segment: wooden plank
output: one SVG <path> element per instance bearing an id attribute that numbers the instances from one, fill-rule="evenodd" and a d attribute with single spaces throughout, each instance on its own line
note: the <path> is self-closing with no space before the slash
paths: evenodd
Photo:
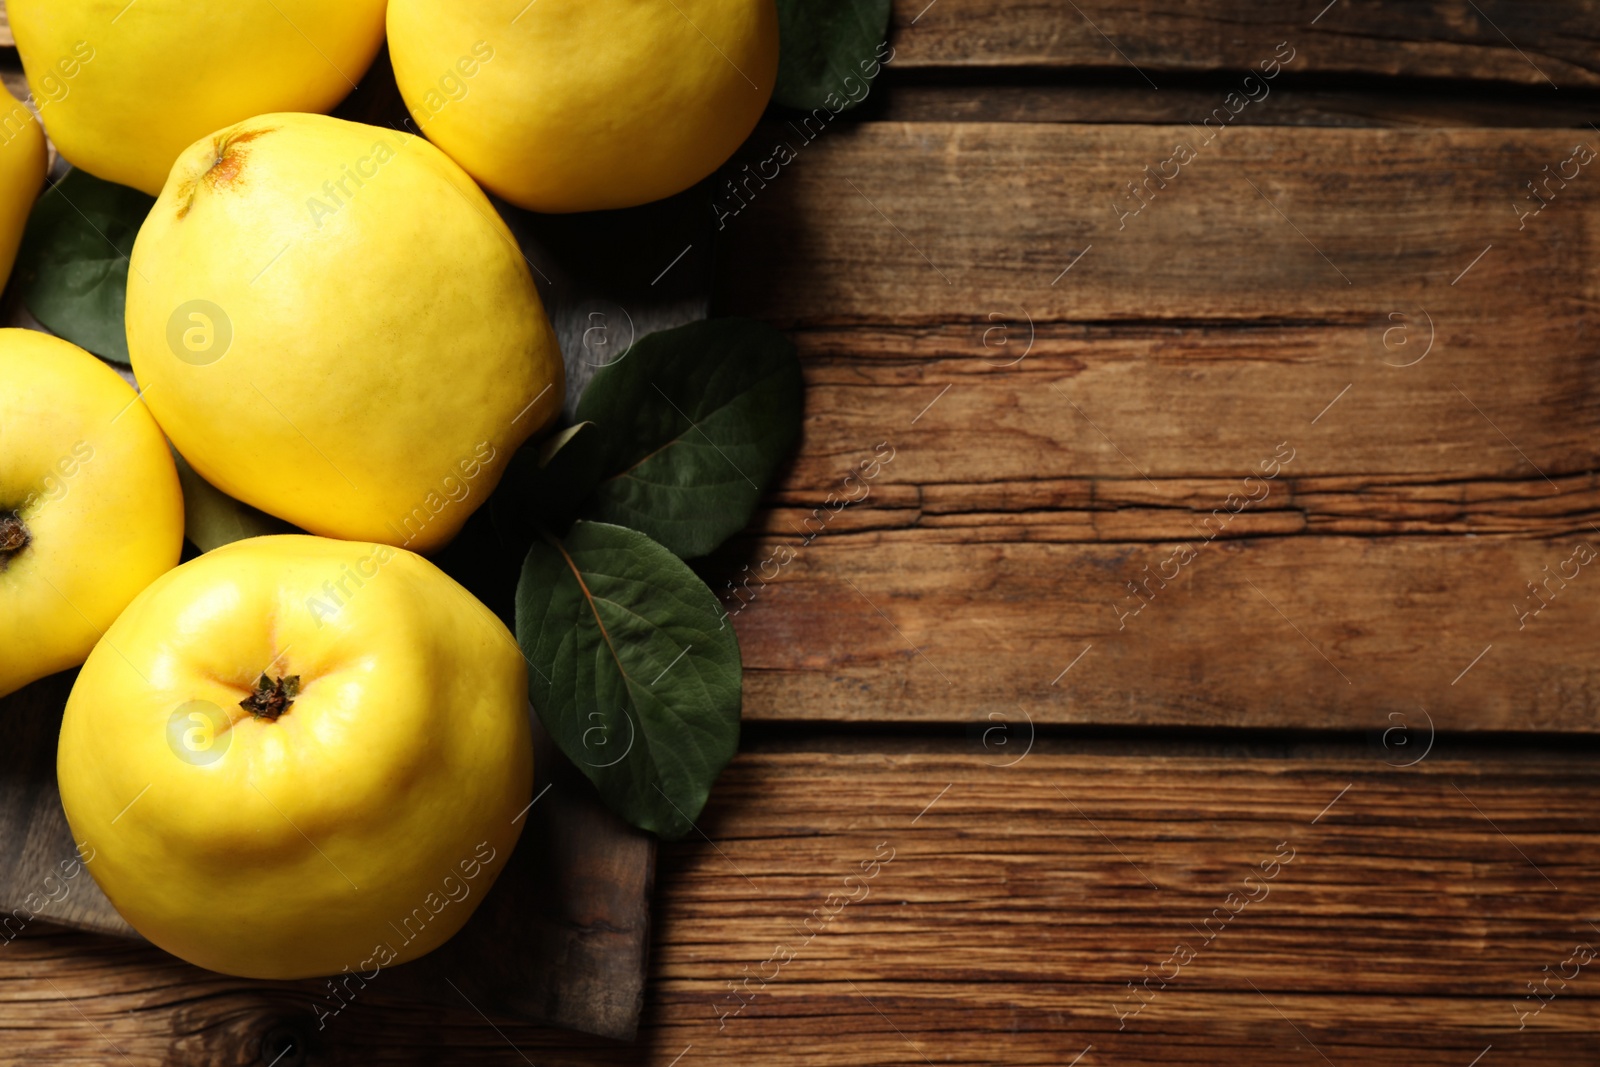
<path id="1" fill-rule="evenodd" d="M 1180 124 L 1207 116 L 1238 84 L 1239 79 L 1209 78 L 1201 84 L 1169 84 L 1156 93 L 1136 77 L 1131 85 L 1104 84 L 1106 79 L 1086 78 L 1083 83 L 1043 84 L 988 80 L 928 84 L 891 70 L 865 109 L 870 118 L 881 121 L 930 122 L 1012 122 Z M 1491 91 L 1471 92 L 1452 82 L 1450 88 L 1435 88 L 1429 83 L 1408 84 L 1403 91 L 1353 88 L 1336 84 L 1308 88 L 1287 77 L 1277 81 L 1262 107 L 1244 107 L 1232 120 L 1239 125 L 1370 127 L 1566 127 L 1587 131 L 1596 109 L 1591 95 L 1581 92 L 1553 93 L 1543 84 L 1518 89 L 1497 83 Z"/>
<path id="2" fill-rule="evenodd" d="M 748 668 L 746 714 L 755 719 L 964 721 L 1017 706 L 1045 722 L 1369 729 L 1421 703 L 1456 730 L 1594 730 L 1600 689 L 1585 643 L 1600 621 L 1600 599 L 1582 579 L 1600 524 L 1595 478 L 1600 427 L 1587 311 L 1594 303 L 1595 192 L 1579 176 L 1522 226 L 1511 207 L 1519 182 L 1568 157 L 1574 135 L 1560 131 L 1229 129 L 1130 219 L 1112 213 L 1115 189 L 1195 132 L 1186 128 L 871 123 L 828 131 L 726 223 L 730 309 L 779 319 L 795 333 L 807 371 L 808 413 L 801 451 L 755 530 L 710 567 L 740 636 Z"/>
<path id="3" fill-rule="evenodd" d="M 989 0 L 961 4 L 897 0 L 892 11 L 896 68 L 1004 67 L 1127 71 L 1162 89 L 1166 72 L 1258 69 L 1282 41 L 1295 51 L 1289 70 L 1332 74 L 1490 80 L 1566 89 L 1600 84 L 1600 46 L 1582 30 L 1600 24 L 1600 5 L 1591 0 L 1565 0 L 1536 4 L 1502 0 L 1300 0 L 1287 4 L 1241 4 L 1233 0 L 1196 0 L 1176 6 L 1152 2 L 1075 4 L 1046 0 Z"/>
<path id="4" fill-rule="evenodd" d="M 1590 755 L 1435 750 L 1410 769 L 1396 750 L 1128 756 L 1107 749 L 1067 754 L 1044 738 L 1022 759 L 977 739 L 959 753 L 772 752 L 741 755 L 722 780 L 695 840 L 666 849 L 650 1011 L 638 1046 L 606 1045 L 497 1018 L 490 1024 L 441 980 L 427 1000 L 405 999 L 376 980 L 321 1031 L 313 1023 L 320 990 L 311 983 L 250 984 L 199 972 L 147 950 L 86 935 L 26 935 L 7 946 L 0 988 L 0 1041 L 21 1062 L 104 1063 L 109 1041 L 133 1064 L 266 1063 L 293 1041 L 292 1063 L 691 1063 L 696 1062 L 1065 1064 L 1092 1045 L 1080 1063 L 1215 1063 L 1267 1057 L 1302 1063 L 1467 1064 L 1491 1045 L 1496 1062 L 1585 1056 L 1600 1015 L 1593 966 L 1572 962 L 1575 945 L 1594 946 L 1600 797 Z M 1169 977 L 1136 995 L 1129 987 L 1160 971 Z"/>
<path id="5" fill-rule="evenodd" d="M 1600 152 L 1600 137 L 1557 130 L 1363 130 L 1201 126 L 866 123 L 846 128 L 780 126 L 767 156 L 787 144 L 797 157 L 768 182 L 752 171 L 742 203 L 725 192 L 717 199 L 729 247 L 723 280 L 729 307 L 795 328 L 962 324 L 979 367 L 1016 358 L 981 346 L 985 330 L 999 322 L 1184 326 L 1210 324 L 1335 330 L 1340 343 L 1380 336 L 1392 312 L 1427 308 L 1451 345 L 1473 342 L 1468 332 L 1539 294 L 1541 313 L 1505 326 L 1529 344 L 1562 342 L 1595 282 L 1582 248 L 1597 219 L 1592 164 L 1570 163 L 1577 142 Z M 1549 178 L 1544 211 L 1525 184 Z M 1180 144 L 1193 154 L 1188 163 L 1176 162 Z M 1577 177 L 1561 186 L 1562 166 Z M 1333 337 L 1310 334 L 1325 349 Z"/>
<path id="6" fill-rule="evenodd" d="M 1010 527 L 987 531 L 962 527 L 825 536 L 804 548 L 793 534 L 760 541 L 744 557 L 783 570 L 771 583 L 752 582 L 754 593 L 734 617 L 746 663 L 746 715 L 750 720 L 980 722 L 988 714 L 1027 715 L 1039 723 L 1381 730 L 1393 715 L 1427 710 L 1444 729 L 1593 732 L 1600 680 L 1590 649 L 1600 623 L 1600 594 L 1581 579 L 1555 594 L 1539 614 L 1525 584 L 1573 559 L 1577 542 L 1594 546 L 1600 538 L 1272 537 L 1157 543 L 1027 543 L 1034 531 Z M 747 594 L 724 591 L 729 611 Z"/>

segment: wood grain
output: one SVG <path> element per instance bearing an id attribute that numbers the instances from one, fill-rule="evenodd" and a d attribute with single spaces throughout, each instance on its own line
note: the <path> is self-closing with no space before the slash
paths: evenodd
<path id="1" fill-rule="evenodd" d="M 787 144 L 797 158 L 767 183 L 753 173 L 742 205 L 725 192 L 718 198 L 728 250 L 723 282 L 728 306 L 796 328 L 963 325 L 974 354 L 1000 364 L 1017 355 L 982 349 L 983 332 L 1003 319 L 1088 326 L 1244 326 L 1281 331 L 1387 328 L 1387 314 L 1427 306 L 1450 344 L 1471 343 L 1467 328 L 1536 300 L 1539 312 L 1515 324 L 1530 351 L 1559 345 L 1594 281 L 1585 250 L 1592 247 L 1597 183 L 1584 165 L 1568 164 L 1566 187 L 1543 169 L 1559 170 L 1578 142 L 1600 151 L 1600 136 L 1557 130 L 1377 130 L 1203 126 L 1154 126 L 952 123 L 873 123 L 817 129 L 790 122 L 767 127 L 751 151 Z M 1550 178 L 1548 207 L 1526 218 L 1539 204 L 1524 184 Z M 1490 243 L 1496 251 L 1462 273 Z M 1195 158 L 1176 164 L 1180 144 Z M 949 333 L 928 339 L 936 352 Z"/>
<path id="2" fill-rule="evenodd" d="M 973 545 L 969 527 L 916 534 L 823 535 L 770 584 L 752 583 L 757 592 L 734 618 L 746 662 L 746 716 L 819 722 L 976 722 L 992 711 L 1028 715 L 1038 722 L 1116 725 L 1345 729 L 1382 728 L 1390 714 L 1425 708 L 1449 730 L 1593 731 L 1600 686 L 1590 649 L 1600 618 L 1600 596 L 1576 582 L 1524 625 L 1516 612 L 1534 602 L 1523 585 L 1572 556 L 1572 540 L 1308 537 L 1122 544 L 1022 544 L 1033 530 L 984 530 L 988 543 Z M 1180 570 L 1182 543 L 1196 555 Z M 1163 588 L 1159 572 L 1180 574 Z"/>
<path id="3" fill-rule="evenodd" d="M 1015 67 L 1051 70 L 1079 68 L 1130 73 L 1164 89 L 1161 73 L 1250 69 L 1271 56 L 1277 42 L 1288 41 L 1299 52 L 1290 68 L 1324 73 L 1501 81 L 1567 89 L 1600 84 L 1600 48 L 1593 31 L 1600 22 L 1600 5 L 1588 0 L 1528 4 L 1507 0 L 1405 0 L 1300 0 L 1284 4 L 1245 4 L 1232 0 L 1196 0 L 1176 6 L 1150 2 L 1074 4 L 1048 0 L 983 0 L 977 3 L 919 0 L 897 0 L 893 9 L 894 66 L 912 68 Z"/>
<path id="4" fill-rule="evenodd" d="M 883 85 L 874 87 L 866 111 L 875 120 L 918 122 L 1010 122 L 1179 124 L 1207 117 L 1228 92 L 1238 89 L 1240 78 L 1212 77 L 1199 84 L 1166 85 L 1157 93 L 1135 77 L 1131 85 L 1107 85 L 1096 82 L 1060 84 L 1014 83 L 980 71 L 954 83 L 919 81 L 921 73 L 890 70 Z M 1286 75 L 1272 87 L 1268 107 L 1243 109 L 1233 120 L 1236 124 L 1356 127 L 1566 127 L 1587 131 L 1596 107 L 1587 92 L 1552 93 L 1547 86 L 1499 87 L 1493 93 L 1467 92 L 1454 83 L 1443 89 L 1426 82 L 1409 84 L 1401 91 L 1349 87 L 1338 82 L 1308 87 Z"/>
<path id="5" fill-rule="evenodd" d="M 1043 738 L 1024 756 L 975 736 L 961 751 L 746 753 L 725 774 L 695 841 L 667 848 L 647 1022 L 635 1047 L 600 1044 L 496 1018 L 492 1026 L 443 981 L 426 996 L 401 996 L 375 982 L 319 1031 L 310 983 L 254 984 L 204 974 L 145 950 L 80 935 L 23 936 L 6 948 L 0 990 L 0 1042 L 20 1062 L 105 1063 L 109 1041 L 133 1064 L 264 1063 L 294 1040 L 293 1063 L 684 1063 L 720 1058 L 776 1064 L 891 1063 L 1066 1064 L 1092 1043 L 1082 1063 L 1324 1062 L 1465 1065 L 1491 1044 L 1498 1062 L 1584 1055 L 1600 1013 L 1592 968 L 1578 970 L 1535 1016 L 1527 986 L 1559 970 L 1578 944 L 1594 945 L 1600 798 L 1589 755 L 1436 750 L 1408 769 L 1401 748 L 1161 755 L 1063 751 Z M 1171 980 L 1136 999 L 1128 985 L 1160 970 Z M 1174 978 L 1169 960 L 1180 943 L 1193 953 Z"/>
<path id="6" fill-rule="evenodd" d="M 812 721 L 971 721 L 994 709 L 1024 710 L 1044 722 L 1367 729 L 1420 704 L 1454 730 L 1594 730 L 1600 693 L 1586 643 L 1600 621 L 1600 597 L 1574 553 L 1592 554 L 1600 526 L 1594 473 L 1600 425 L 1587 314 L 1594 298 L 1594 193 L 1579 176 L 1522 225 L 1511 208 L 1520 178 L 1568 156 L 1575 134 L 1560 131 L 1229 129 L 1130 219 L 1111 211 L 1116 186 L 1196 134 L 1190 128 L 873 123 L 827 131 L 727 223 L 729 309 L 778 318 L 795 331 L 806 369 L 808 409 L 802 450 L 749 538 L 709 567 L 739 633 L 747 667 L 747 716 Z"/>

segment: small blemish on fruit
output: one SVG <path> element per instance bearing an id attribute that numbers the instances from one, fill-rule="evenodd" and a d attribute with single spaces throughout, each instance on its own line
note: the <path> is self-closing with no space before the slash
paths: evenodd
<path id="1" fill-rule="evenodd" d="M 179 219 L 185 218 L 193 204 L 200 180 L 213 188 L 230 187 L 239 182 L 241 171 L 249 153 L 242 150 L 242 146 L 267 133 L 273 132 L 274 128 L 263 128 L 229 134 L 216 141 L 211 166 L 196 180 L 190 180 L 178 195 L 182 202 L 176 214 Z"/>
<path id="2" fill-rule="evenodd" d="M 16 512 L 0 513 L 0 569 L 4 569 L 12 557 L 27 547 L 31 539 L 29 531 Z"/>

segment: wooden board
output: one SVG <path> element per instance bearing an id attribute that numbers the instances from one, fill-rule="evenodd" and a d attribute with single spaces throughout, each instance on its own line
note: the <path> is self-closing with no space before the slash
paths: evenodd
<path id="1" fill-rule="evenodd" d="M 374 985 L 320 1032 L 311 1022 L 318 992 L 309 982 L 266 986 L 209 976 L 152 952 L 82 935 L 24 936 L 2 951 L 0 1043 L 21 1062 L 106 1063 L 109 1042 L 132 1063 L 268 1063 L 284 1033 L 298 1037 L 291 1063 L 690 1064 L 714 1059 L 769 1064 L 957 1063 L 1066 1065 L 1092 1045 L 1080 1065 L 1243 1062 L 1417 1064 L 1463 1067 L 1492 1045 L 1484 1063 L 1587 1061 L 1600 1006 L 1591 964 L 1535 1014 L 1526 987 L 1561 969 L 1577 944 L 1596 945 L 1600 791 L 1589 751 L 1556 756 L 1438 745 L 1412 768 L 1396 767 L 1421 749 L 1211 746 L 1152 756 L 1151 748 L 1039 741 L 1025 757 L 975 736 L 967 745 L 752 752 L 736 759 L 700 825 L 710 839 L 665 849 L 650 1008 L 637 1046 L 619 1047 L 482 1017 L 444 984 L 417 1001 Z M 1160 970 L 1171 980 L 1136 1000 L 1128 985 Z M 1172 953 L 1182 943 L 1193 953 L 1173 977 Z"/>
<path id="2" fill-rule="evenodd" d="M 1600 619 L 1600 587 L 1572 557 L 1600 535 L 1600 407 L 1594 403 L 1594 343 L 1585 321 L 1597 290 L 1597 185 L 1569 182 L 1540 214 L 1520 221 L 1511 208 L 1519 183 L 1564 160 L 1586 135 L 1562 130 L 1227 129 L 1129 219 L 1112 210 L 1114 192 L 1197 134 L 1191 127 L 869 123 L 825 132 L 726 225 L 728 308 L 778 320 L 794 331 L 806 365 L 808 414 L 802 448 L 755 536 L 724 554 L 713 568 L 745 650 L 748 717 L 814 721 L 975 721 L 995 709 L 1060 723 L 1368 729 L 1421 705 L 1450 730 L 1596 730 L 1600 683 L 1589 648 Z M 845 476 L 891 451 L 869 481 Z"/>
<path id="3" fill-rule="evenodd" d="M 1074 80 L 1064 84 L 923 83 L 914 74 L 891 69 L 866 106 L 875 120 L 920 122 L 1183 123 L 1207 117 L 1242 80 L 1239 76 L 1207 79 L 1205 84 L 1169 85 L 1153 93 L 1146 84 L 1112 85 Z M 1459 83 L 1420 83 L 1401 93 L 1366 87 L 1355 88 L 1337 79 L 1325 86 L 1302 87 L 1287 75 L 1276 80 L 1263 106 L 1241 108 L 1229 125 L 1377 127 L 1565 127 L 1584 132 L 1596 111 L 1592 92 L 1552 93 L 1548 86 L 1498 87 L 1492 92 L 1466 92 Z"/>
<path id="4" fill-rule="evenodd" d="M 1593 0 L 1561 0 L 1536 4 L 1505 0 L 1303 0 L 1280 4 L 1242 4 L 1232 0 L 1192 0 L 1179 6 L 1147 2 L 1080 4 L 1058 0 L 982 0 L 976 3 L 941 0 L 895 0 L 893 18 L 896 67 L 953 70 L 1006 67 L 1048 71 L 1078 68 L 1115 72 L 1161 90 L 1171 83 L 1158 75 L 1258 68 L 1283 41 L 1296 51 L 1290 69 L 1327 75 L 1457 79 L 1539 85 L 1551 90 L 1600 86 L 1600 49 L 1590 31 L 1600 22 L 1600 5 Z"/>

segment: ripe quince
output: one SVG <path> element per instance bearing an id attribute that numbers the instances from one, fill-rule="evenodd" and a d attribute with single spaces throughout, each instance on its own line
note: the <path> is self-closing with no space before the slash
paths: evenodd
<path id="1" fill-rule="evenodd" d="M 435 949 L 462 926 L 501 871 L 525 824 L 533 773 L 524 658 L 506 627 L 453 580 L 419 555 L 386 545 L 287 535 L 241 540 L 200 556 L 154 581 L 116 620 L 83 667 L 65 709 L 58 751 L 58 779 L 67 819 L 95 880 L 127 922 L 156 945 L 199 966 L 238 976 L 276 980 L 356 971 L 365 977 Z"/>
<path id="2" fill-rule="evenodd" d="M 430 550 L 446 543 L 491 492 L 519 445 L 555 418 L 564 400 L 564 373 L 558 344 L 517 241 L 470 177 L 431 143 L 403 132 L 309 114 L 268 114 L 219 131 L 186 149 L 138 234 L 130 261 L 126 322 L 131 363 L 152 412 L 180 453 L 202 477 L 223 492 L 315 534 Z"/>
<path id="3" fill-rule="evenodd" d="M 0 328 L 0 697 L 40 677 L 81 664 L 101 635 L 143 588 L 179 563 L 184 533 L 183 501 L 173 459 L 160 430 L 131 387 L 105 363 L 67 341 L 36 331 Z"/>
<path id="4" fill-rule="evenodd" d="M 7 12 L 31 91 L 53 141 L 65 159 L 94 175 L 156 195 L 182 149 L 211 131 L 266 111 L 328 111 L 355 88 L 382 45 L 385 0 L 229 0 L 225 4 L 170 0 L 8 0 Z"/>
<path id="5" fill-rule="evenodd" d="M 4 287 L 11 274 L 27 221 L 46 178 L 48 155 L 43 129 L 31 110 L 24 103 L 1 93 L 0 101 L 9 101 L 9 109 L 0 113 L 0 288 Z"/>
<path id="6" fill-rule="evenodd" d="M 779 45 L 775 0 L 671 0 L 663 3 L 605 0 L 390 0 L 386 21 L 396 82 L 418 128 L 492 192 L 519 206 L 543 212 L 569 212 L 634 206 L 679 193 L 716 170 L 751 133 L 776 85 Z"/>

